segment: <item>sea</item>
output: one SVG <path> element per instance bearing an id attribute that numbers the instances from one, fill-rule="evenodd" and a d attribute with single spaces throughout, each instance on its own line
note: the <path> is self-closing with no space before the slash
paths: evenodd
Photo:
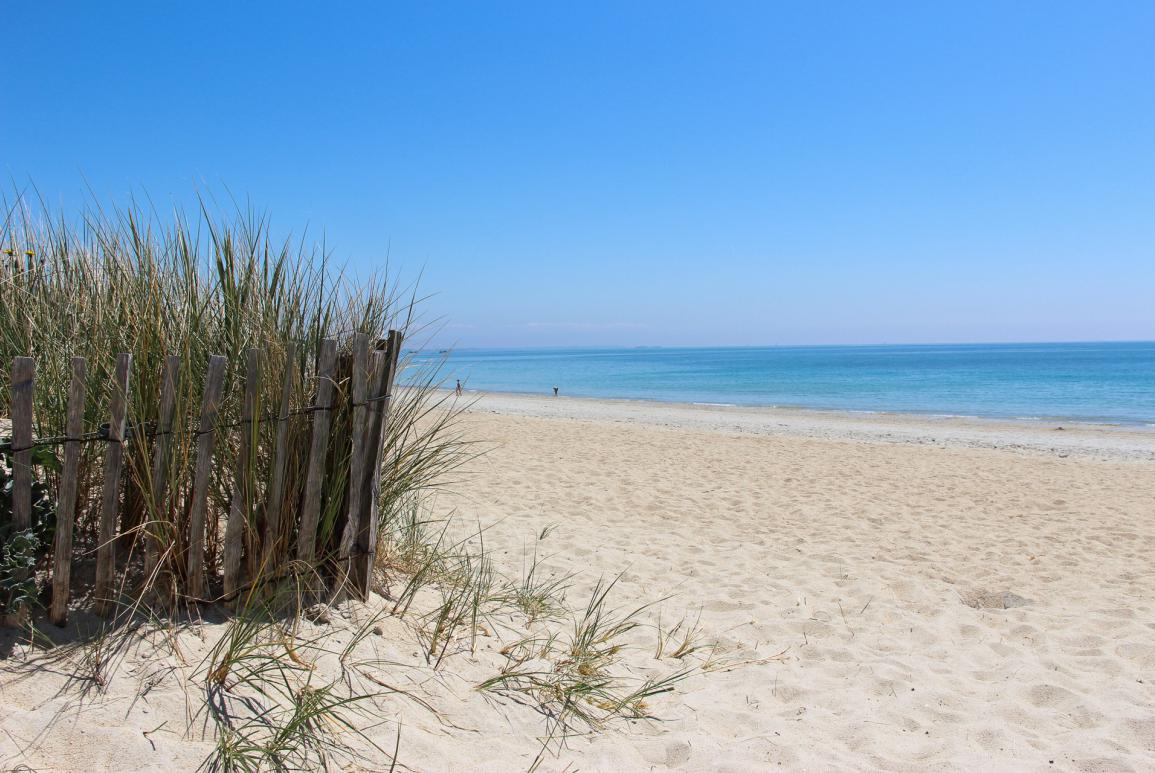
<path id="1" fill-rule="evenodd" d="M 418 352 L 414 361 L 430 364 L 443 360 L 441 374 L 452 387 L 459 378 L 467 390 L 552 395 L 555 385 L 562 396 L 744 406 L 769 406 L 850 411 L 1073 421 L 1155 426 L 1155 342 L 1064 343 L 680 348 L 651 347 L 617 348 L 466 349 Z"/>

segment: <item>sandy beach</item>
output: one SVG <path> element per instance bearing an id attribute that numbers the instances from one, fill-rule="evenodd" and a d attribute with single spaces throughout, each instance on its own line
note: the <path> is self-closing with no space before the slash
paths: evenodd
<path id="1" fill-rule="evenodd" d="M 622 596 L 638 602 L 670 594 L 666 614 L 701 611 L 701 626 L 728 648 L 779 658 L 693 679 L 664 704 L 666 721 L 630 737 L 595 739 L 556 767 L 627 769 L 747 770 L 767 767 L 917 770 L 935 769 L 1138 770 L 1155 767 L 1155 504 L 1155 432 L 1102 426 L 810 412 L 484 395 L 470 415 L 471 433 L 495 444 L 460 487 L 460 514 L 496 524 L 487 538 L 517 556 L 527 535 L 553 525 L 547 544 L 556 561 L 593 575 L 623 571 Z"/>
<path id="2" fill-rule="evenodd" d="M 622 666 L 635 674 L 667 673 L 679 664 L 653 657 L 659 630 L 684 619 L 700 625 L 702 641 L 718 645 L 685 659 L 696 670 L 672 692 L 651 700 L 654 719 L 618 723 L 595 735 L 573 737 L 538 769 L 556 771 L 832 769 L 861 770 L 1150 770 L 1155 761 L 1155 433 L 1139 428 L 827 413 L 492 395 L 474 396 L 464 429 L 486 449 L 435 502 L 440 514 L 453 513 L 461 529 L 481 527 L 499 570 L 517 576 L 535 545 L 550 570 L 577 573 L 567 599 L 580 607 L 598 578 L 622 574 L 612 600 L 623 609 L 650 603 Z M 77 698 L 64 669 L 12 670 L 0 682 L 4 719 L 0 761 L 50 770 L 191 769 L 208 748 L 190 727 L 182 682 L 159 673 L 148 648 L 138 648 L 121 667 L 126 675 L 103 693 Z M 434 674 L 401 622 L 386 617 L 382 634 L 365 642 L 395 681 L 437 710 L 427 712 L 406 696 L 390 698 L 381 720 L 402 721 L 400 762 L 413 771 L 526 770 L 538 752 L 545 719 L 527 706 L 481 694 L 473 686 L 500 669 L 509 636 L 496 626 L 484 631 L 477 653 L 459 652 Z M 195 664 L 212 639 L 204 634 L 184 638 L 184 662 Z M 326 628 L 337 638 L 369 611 L 352 608 Z M 374 740 L 392 751 L 397 726 L 388 723 Z M 5 648 L 22 652 L 6 633 Z"/>

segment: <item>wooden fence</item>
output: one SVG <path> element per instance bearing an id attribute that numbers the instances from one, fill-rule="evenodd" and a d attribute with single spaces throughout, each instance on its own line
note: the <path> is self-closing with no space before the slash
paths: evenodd
<path id="1" fill-rule="evenodd" d="M 64 435 L 52 438 L 34 438 L 35 361 L 30 357 L 15 357 L 11 370 L 12 525 L 17 532 L 33 526 L 34 450 L 46 446 L 63 447 L 56 496 L 56 526 L 49 571 L 52 593 L 49 618 L 60 626 L 66 622 L 74 562 L 74 529 L 79 505 L 99 509 L 92 596 L 97 613 L 108 616 L 117 608 L 130 560 L 118 546 L 143 535 L 143 561 L 138 563 L 140 583 L 151 587 L 158 578 L 167 578 L 166 598 L 190 602 L 231 601 L 263 579 L 275 577 L 285 568 L 325 579 L 330 593 L 352 592 L 365 599 L 370 589 L 377 538 L 377 496 L 389 407 L 403 337 L 395 330 L 373 345 L 366 334 L 353 335 L 351 353 L 338 357 L 338 340 L 322 339 L 316 354 L 315 387 L 310 405 L 293 409 L 289 402 L 300 374 L 293 345 L 286 352 L 280 403 L 276 415 L 256 415 L 263 350 L 244 351 L 244 383 L 239 422 L 223 423 L 220 411 L 228 362 L 217 354 L 209 358 L 195 427 L 179 427 L 174 417 L 183 362 L 179 356 L 168 356 L 163 363 L 159 404 L 150 411 L 136 405 L 134 415 L 149 417 L 136 428 L 128 425 L 133 355 L 119 353 L 113 373 L 107 425 L 96 431 L 84 431 L 88 363 L 81 357 L 71 359 Z M 122 500 L 126 441 L 150 443 L 149 490 L 153 501 L 165 501 L 173 439 L 183 431 L 195 435 L 195 461 L 189 486 L 182 486 L 183 517 L 131 523 Z M 235 433 L 239 448 L 218 566 L 206 567 L 205 539 L 211 486 L 226 460 L 216 459 L 217 447 L 227 433 Z M 253 477 L 245 468 L 253 456 L 254 425 L 277 422 L 263 501 L 263 532 L 255 534 L 252 521 Z M 333 486 L 339 486 L 345 508 L 337 550 L 318 551 L 318 531 L 326 483 L 332 500 Z M 104 444 L 100 500 L 77 502 L 82 443 Z M 311 421 L 303 485 L 289 486 L 289 423 L 295 416 Z M 348 414 L 349 438 L 330 438 L 339 371 L 347 376 L 340 408 Z M 335 443 L 348 450 L 347 478 L 326 481 L 327 460 Z M 188 548 L 175 554 L 168 549 L 175 540 Z M 287 490 L 302 492 L 286 503 Z"/>

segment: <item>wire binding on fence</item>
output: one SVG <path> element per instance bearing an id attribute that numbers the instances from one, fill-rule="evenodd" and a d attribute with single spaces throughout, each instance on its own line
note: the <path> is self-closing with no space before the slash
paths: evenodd
<path id="1" fill-rule="evenodd" d="M 109 442 L 125 442 L 111 440 L 108 436 L 108 428 L 106 425 L 97 430 L 85 433 L 78 437 L 70 437 L 62 435 L 36 439 L 28 446 L 14 448 L 11 440 L 0 441 L 0 453 L 18 453 L 39 448 L 62 445 L 71 442 L 87 443 L 96 441 Z M 336 411 L 339 406 L 309 406 L 304 408 L 294 409 L 284 416 L 269 414 L 255 419 L 216 424 L 209 430 L 189 430 L 185 434 L 194 437 L 240 427 L 252 423 L 261 424 L 279 421 L 285 421 L 297 416 L 323 411 Z M 135 425 L 128 424 L 125 430 L 125 441 L 138 436 L 151 439 L 165 435 L 179 434 L 176 430 L 137 432 Z M 369 398 L 362 402 L 345 404 L 349 408 L 361 407 L 373 403 L 390 399 L 393 394 L 387 393 L 374 398 Z M 146 425 L 156 426 L 151 422 Z"/>
<path id="2" fill-rule="evenodd" d="M 0 441 L 0 453 L 10 453 L 15 454 L 43 447 L 61 445 L 70 442 L 90 442 L 96 440 L 108 441 L 106 429 L 85 433 L 79 437 L 57 436 L 34 440 L 30 445 L 18 448 L 13 447 L 12 441 Z"/>

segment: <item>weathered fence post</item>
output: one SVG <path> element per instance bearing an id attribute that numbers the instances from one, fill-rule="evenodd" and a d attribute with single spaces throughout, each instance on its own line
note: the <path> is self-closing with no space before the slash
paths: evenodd
<path id="1" fill-rule="evenodd" d="M 375 447 L 376 453 L 374 464 L 374 472 L 370 479 L 369 493 L 370 541 L 370 550 L 375 558 L 377 532 L 380 501 L 379 500 L 384 448 L 389 424 L 389 412 L 392 405 L 393 391 L 399 367 L 400 354 L 403 343 L 403 336 L 400 331 L 392 330 L 388 332 L 390 338 L 389 349 L 390 355 L 388 375 L 383 381 L 382 393 L 384 397 L 376 436 L 379 438 Z"/>
<path id="2" fill-rule="evenodd" d="M 31 528 L 31 499 L 33 482 L 32 465 L 33 396 L 35 377 L 35 363 L 32 357 L 16 357 L 13 361 L 11 373 L 11 392 L 13 467 L 12 514 L 14 530 L 21 531 Z"/>
<path id="3" fill-rule="evenodd" d="M 351 560 L 356 548 L 359 525 L 358 520 L 360 514 L 361 488 L 358 483 L 363 477 L 365 466 L 365 433 L 367 410 L 366 402 L 369 377 L 369 337 L 358 332 L 353 339 L 352 399 L 351 436 L 351 450 L 348 485 L 347 519 L 340 544 L 339 555 L 342 574 L 338 591 L 345 584 L 352 570 Z"/>
<path id="4" fill-rule="evenodd" d="M 253 454 L 258 426 L 253 420 L 256 411 L 257 391 L 260 375 L 260 350 L 252 348 L 246 350 L 245 388 L 240 427 L 241 433 L 236 475 L 225 534 L 223 552 L 223 591 L 230 602 L 240 586 L 242 551 L 245 533 L 248 528 L 252 507 Z"/>
<path id="5" fill-rule="evenodd" d="M 203 396 L 198 435 L 196 466 L 190 506 L 187 566 L 187 594 L 195 602 L 203 599 L 205 587 L 204 558 L 205 522 L 208 493 L 212 475 L 212 456 L 214 448 L 220 396 L 224 381 L 226 361 L 224 356 L 212 355 L 209 361 Z"/>
<path id="6" fill-rule="evenodd" d="M 276 567 L 282 540 L 281 529 L 285 487 L 285 475 L 288 458 L 288 439 L 291 414 L 291 396 L 295 382 L 297 346 L 291 342 L 286 346 L 285 367 L 275 441 L 273 463 L 270 479 L 262 559 L 262 570 L 271 573 Z"/>
<path id="7" fill-rule="evenodd" d="M 331 422 L 331 410 L 333 398 L 337 342 L 334 338 L 326 338 L 321 342 L 317 369 L 317 383 L 313 414 L 313 425 L 306 484 L 298 536 L 297 559 L 312 565 L 316 556 L 316 539 L 320 513 L 320 504 Z"/>
<path id="8" fill-rule="evenodd" d="M 171 445 L 173 419 L 181 360 L 180 356 L 168 355 L 165 360 L 159 409 L 155 433 L 151 470 L 150 490 L 152 519 L 146 526 L 145 557 L 145 584 L 154 584 L 154 590 L 162 590 L 157 586 L 168 581 L 161 577 L 160 557 L 162 549 L 173 544 L 175 530 L 168 517 L 167 493 L 169 453 Z M 154 594 L 168 599 L 170 588 L 164 588 L 165 592 Z"/>
<path id="9" fill-rule="evenodd" d="M 398 331 L 391 330 L 388 335 L 386 349 L 379 357 L 384 361 L 376 372 L 377 380 L 372 391 L 373 399 L 366 429 L 367 454 L 363 480 L 359 481 L 362 491 L 357 541 L 350 581 L 363 601 L 367 599 L 370 589 L 376 550 L 379 480 L 380 476 L 381 454 L 389 406 L 402 337 Z"/>
<path id="10" fill-rule="evenodd" d="M 53 588 L 50 615 L 51 622 L 62 627 L 67 621 L 73 541 L 73 530 L 76 512 L 79 464 L 86 392 L 87 363 L 83 357 L 73 357 L 70 364 L 71 376 L 67 407 L 64 454 L 58 493 L 52 583 Z"/>
<path id="11" fill-rule="evenodd" d="M 106 616 L 115 608 L 115 601 L 112 597 L 115 574 L 117 527 L 121 473 L 123 465 L 124 441 L 132 354 L 122 353 L 118 355 L 111 398 L 110 419 L 108 430 L 102 496 L 102 506 L 99 527 L 96 574 L 94 588 L 95 608 L 97 615 Z"/>

